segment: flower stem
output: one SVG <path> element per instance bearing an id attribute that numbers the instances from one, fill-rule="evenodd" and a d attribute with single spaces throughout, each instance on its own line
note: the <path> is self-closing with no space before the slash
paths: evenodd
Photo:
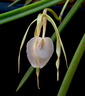
<path id="1" fill-rule="evenodd" d="M 59 26 L 58 29 L 61 34 L 62 31 L 71 19 L 80 7 L 80 5 L 85 1 L 83 0 L 77 0 L 73 7 L 71 9 L 66 16 L 62 22 Z M 55 41 L 56 37 L 55 33 L 54 33 L 51 38 L 52 38 L 53 41 Z"/>
<path id="2" fill-rule="evenodd" d="M 67 6 L 67 4 L 68 4 L 70 0 L 66 0 L 66 1 L 63 7 L 59 16 L 59 18 L 62 18 L 62 16 Z"/>

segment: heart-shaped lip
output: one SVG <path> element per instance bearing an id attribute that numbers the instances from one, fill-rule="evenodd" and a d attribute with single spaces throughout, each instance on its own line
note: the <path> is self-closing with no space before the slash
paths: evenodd
<path id="1" fill-rule="evenodd" d="M 51 57 L 54 51 L 54 48 L 53 43 L 51 39 L 52 38 L 47 37 L 43 38 L 39 37 L 34 37 L 30 40 L 29 40 L 26 46 L 26 49 L 27 57 L 31 65 L 35 68 L 43 68 L 47 63 Z M 35 51 L 36 55 L 36 56 L 35 55 L 34 56 L 34 51 L 33 47 L 35 43 L 36 42 L 37 42 L 35 47 Z M 39 65 L 36 59 L 36 57 L 37 55 L 37 59 L 38 58 L 40 64 Z"/>

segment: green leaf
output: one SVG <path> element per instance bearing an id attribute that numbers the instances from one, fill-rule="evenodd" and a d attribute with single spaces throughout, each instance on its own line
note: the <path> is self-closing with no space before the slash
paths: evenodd
<path id="1" fill-rule="evenodd" d="M 16 90 L 17 92 L 23 85 L 33 72 L 34 70 L 35 69 L 31 66 L 27 71 L 20 82 Z"/>
<path id="2" fill-rule="evenodd" d="M 31 4 L 28 5 L 14 10 L 1 14 L 0 15 L 0 24 L 2 24 L 15 20 L 26 16 L 39 11 L 43 9 L 54 5 L 60 2 L 65 1 L 63 0 L 41 0 L 41 1 Z"/>
<path id="3" fill-rule="evenodd" d="M 85 45 L 84 47 L 85 41 L 85 33 L 82 38 L 76 51 L 71 62 L 69 67 L 67 71 L 63 81 L 60 88 L 58 93 L 57 96 L 66 96 L 66 94 L 70 85 L 71 82 L 76 70 L 81 59 L 83 54 L 85 51 Z"/>
<path id="4" fill-rule="evenodd" d="M 26 0 L 25 4 L 24 5 L 24 6 L 30 3 L 32 0 Z"/>
<path id="5" fill-rule="evenodd" d="M 14 2 L 7 6 L 10 7 L 16 4 L 22 0 L 15 0 Z"/>

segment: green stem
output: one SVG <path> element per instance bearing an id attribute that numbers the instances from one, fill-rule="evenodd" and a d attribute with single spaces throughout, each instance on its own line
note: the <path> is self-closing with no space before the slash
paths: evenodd
<path id="1" fill-rule="evenodd" d="M 66 94 L 67 92 L 73 77 L 76 70 L 81 59 L 83 54 L 85 51 L 85 45 L 84 47 L 85 43 L 85 33 L 84 36 L 83 36 L 81 41 L 74 55 L 72 60 L 68 69 L 68 71 L 67 71 L 61 86 L 57 96 L 66 96 Z"/>
<path id="2" fill-rule="evenodd" d="M 51 9 L 50 8 L 46 8 L 48 12 L 50 12 L 55 18 L 55 19 L 60 21 L 62 19 L 60 18 L 59 18 L 57 14 Z"/>
<path id="3" fill-rule="evenodd" d="M 80 5 L 85 1 L 83 0 L 77 0 L 73 7 L 71 9 L 62 22 L 59 26 L 58 29 L 61 34 L 62 31 L 71 19 L 76 12 L 80 7 Z M 54 42 L 56 38 L 56 34 L 54 33 L 51 38 L 52 38 L 52 39 Z"/>
<path id="4" fill-rule="evenodd" d="M 70 0 L 66 0 L 66 1 L 63 7 L 59 16 L 59 18 L 62 18 L 62 16 L 67 6 L 67 4 L 68 4 Z"/>
<path id="5" fill-rule="evenodd" d="M 28 5 L 14 10 L 1 14 L 0 15 L 0 24 L 2 24 L 15 20 L 23 17 L 31 14 L 41 10 L 48 7 L 52 6 L 62 1 L 65 1 L 63 0 L 41 0 L 41 1 Z"/>

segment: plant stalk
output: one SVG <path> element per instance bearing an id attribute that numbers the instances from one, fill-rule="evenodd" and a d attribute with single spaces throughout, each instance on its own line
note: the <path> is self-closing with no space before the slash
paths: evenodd
<path id="1" fill-rule="evenodd" d="M 68 4 L 70 0 L 66 0 L 66 1 L 63 7 L 59 16 L 59 18 L 62 18 L 62 16 L 67 6 L 67 4 Z"/>

